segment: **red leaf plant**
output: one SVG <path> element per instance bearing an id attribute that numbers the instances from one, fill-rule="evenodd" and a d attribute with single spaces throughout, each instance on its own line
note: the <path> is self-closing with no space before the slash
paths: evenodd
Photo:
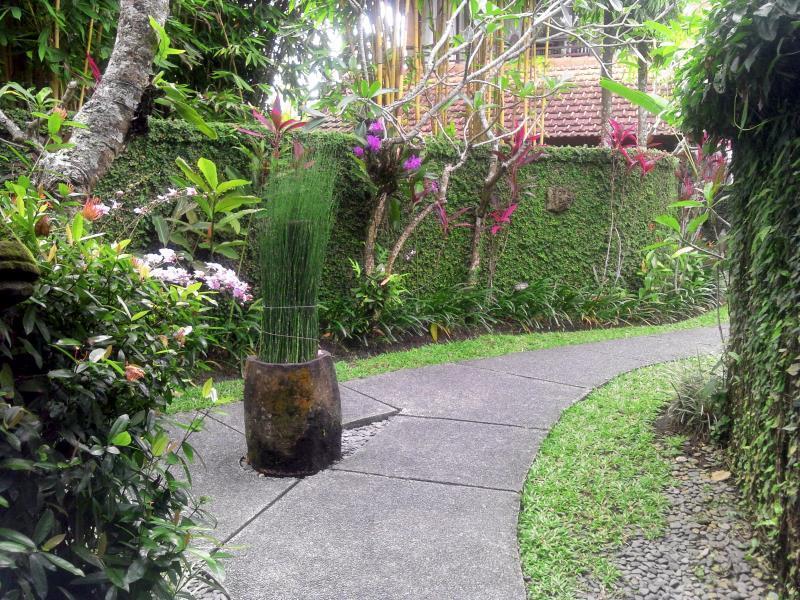
<path id="1" fill-rule="evenodd" d="M 269 117 L 265 116 L 255 108 L 252 109 L 251 114 L 259 123 L 274 135 L 272 143 L 273 151 L 273 155 L 276 159 L 279 156 L 281 143 L 285 134 L 292 130 L 306 126 L 307 122 L 289 118 L 284 120 L 280 98 L 276 96 L 275 100 L 269 113 Z M 241 133 L 262 139 L 264 135 L 256 131 L 240 127 L 236 129 Z"/>
<path id="2" fill-rule="evenodd" d="M 503 210 L 499 210 L 492 211 L 489 215 L 494 222 L 491 228 L 491 234 L 496 235 L 505 226 L 511 224 L 511 217 L 518 207 L 518 203 L 513 203 Z"/>
<path id="3" fill-rule="evenodd" d="M 89 53 L 87 51 L 86 56 L 87 62 L 93 77 L 96 83 L 101 83 L 102 75 L 98 65 Z"/>

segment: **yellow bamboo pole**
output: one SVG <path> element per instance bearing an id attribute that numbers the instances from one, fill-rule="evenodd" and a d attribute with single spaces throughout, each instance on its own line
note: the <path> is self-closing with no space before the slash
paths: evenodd
<path id="1" fill-rule="evenodd" d="M 376 79 L 379 83 L 381 87 L 385 87 L 384 82 L 384 54 L 383 39 L 384 35 L 381 10 L 381 0 L 376 0 L 375 9 L 376 16 L 375 19 L 375 55 L 374 59 L 376 63 Z M 383 105 L 383 95 L 379 95 L 375 100 L 379 105 Z"/>
<path id="2" fill-rule="evenodd" d="M 418 6 L 415 1 L 413 10 L 414 20 L 414 43 L 415 47 L 414 52 L 415 83 L 419 83 L 422 73 L 423 66 L 422 61 L 422 46 L 421 37 L 420 16 Z M 415 99 L 415 123 L 418 123 L 421 117 L 421 94 L 418 94 Z"/>
<path id="3" fill-rule="evenodd" d="M 541 143 L 545 144 L 545 120 L 546 98 L 543 94 L 541 101 L 541 112 L 540 119 L 541 117 L 540 127 Z M 549 49 L 550 27 L 550 21 L 548 20 L 546 27 L 546 33 L 544 53 L 543 74 L 546 74 L 547 66 L 547 62 L 549 59 Z"/>
<path id="4" fill-rule="evenodd" d="M 83 69 L 83 73 L 86 74 L 89 67 L 89 57 L 91 53 L 94 30 L 94 18 L 90 19 L 88 35 Z M 85 84 L 81 85 L 80 99 L 79 97 L 78 108 L 82 107 L 84 100 L 86 88 Z"/>
<path id="5" fill-rule="evenodd" d="M 60 29 L 57 17 L 61 9 L 61 0 L 55 0 L 55 9 L 56 17 L 54 20 L 54 30 L 53 34 L 54 46 L 56 50 L 60 49 Z M 51 78 L 51 87 L 54 99 L 60 99 L 60 81 L 57 72 L 53 72 Z"/>

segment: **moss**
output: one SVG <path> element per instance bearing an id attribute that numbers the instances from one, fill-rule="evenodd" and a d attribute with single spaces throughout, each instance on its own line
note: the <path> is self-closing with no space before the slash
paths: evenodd
<path id="1" fill-rule="evenodd" d="M 604 264 L 610 219 L 609 203 L 611 158 L 607 148 L 549 148 L 546 157 L 522 170 L 521 181 L 525 194 L 510 227 L 484 244 L 483 281 L 488 283 L 490 258 L 495 255 L 494 284 L 504 287 L 544 277 L 584 286 Z M 131 139 L 129 145 L 97 187 L 97 193 L 107 197 L 122 189 L 128 209 L 143 204 L 170 186 L 176 173 L 175 159 L 180 156 L 193 163 L 200 155 L 213 160 L 230 175 L 248 176 L 248 160 L 240 148 L 240 136 L 230 125 L 213 125 L 220 138 L 211 141 L 182 122 L 151 119 L 149 135 Z M 323 279 L 322 301 L 349 294 L 353 279 L 348 258 L 360 259 L 363 251 L 363 237 L 372 202 L 371 185 L 351 155 L 355 139 L 345 133 L 310 133 L 302 136 L 307 147 L 340 156 L 338 207 Z M 622 175 L 617 183 L 619 208 L 616 217 L 624 246 L 622 276 L 634 285 L 642 247 L 654 239 L 647 225 L 675 196 L 674 158 L 664 158 L 644 180 L 638 174 Z M 435 217 L 430 216 L 407 243 L 404 253 L 411 259 L 400 258 L 396 270 L 407 273 L 406 286 L 423 294 L 464 282 L 472 230 L 458 226 L 445 238 Z M 448 200 L 451 211 L 477 201 L 489 154 L 486 149 L 477 153 L 452 179 Z M 134 228 L 130 219 L 116 219 L 107 227 L 110 237 L 129 237 L 133 229 L 133 248 L 154 246 L 156 238 L 147 218 Z M 545 210 L 546 190 L 553 185 L 574 191 L 575 201 L 567 211 L 556 215 Z M 435 173 L 452 155 L 453 149 L 441 140 L 431 139 L 426 150 L 430 170 Z M 498 187 L 499 198 L 504 202 L 508 194 L 507 184 Z M 392 233 L 384 233 L 380 240 L 387 248 L 392 243 Z M 400 190 L 402 205 L 407 206 L 405 189 Z"/>

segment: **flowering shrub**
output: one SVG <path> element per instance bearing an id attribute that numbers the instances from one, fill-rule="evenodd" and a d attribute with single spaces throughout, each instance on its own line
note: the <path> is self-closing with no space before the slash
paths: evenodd
<path id="1" fill-rule="evenodd" d="M 248 302 L 253 299 L 250 290 L 250 285 L 239 278 L 234 271 L 217 263 L 211 262 L 202 263 L 202 267 L 190 270 L 177 264 L 179 260 L 178 253 L 169 248 L 162 248 L 156 253 L 145 254 L 141 259 L 133 259 L 135 265 L 143 276 L 148 276 L 163 282 L 177 284 L 183 286 L 188 286 L 198 283 L 204 284 L 208 289 L 228 294 L 240 302 Z"/>
<path id="2" fill-rule="evenodd" d="M 198 282 L 184 288 L 144 276 L 126 251 L 127 242 L 107 244 L 91 232 L 91 222 L 106 215 L 105 204 L 92 198 L 67 221 L 65 207 L 76 203 L 67 196 L 42 196 L 22 178 L 0 193 L 0 224 L 6 236 L 23 240 L 36 258 L 42 275 L 30 299 L 0 313 L 0 558 L 0 587 L 8 598 L 172 598 L 183 592 L 197 570 L 185 553 L 203 533 L 205 516 L 184 478 L 177 476 L 195 457 L 188 435 L 202 426 L 202 417 L 182 425 L 167 422 L 161 414 L 204 356 L 212 337 L 202 318 L 214 301 Z M 210 574 L 220 575 L 218 555 L 199 552 Z M 214 397 L 210 380 L 204 388 L 205 395 Z"/>

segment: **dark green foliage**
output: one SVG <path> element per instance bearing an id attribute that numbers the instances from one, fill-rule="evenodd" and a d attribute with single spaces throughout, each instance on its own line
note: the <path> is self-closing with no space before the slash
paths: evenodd
<path id="1" fill-rule="evenodd" d="M 549 148 L 547 158 L 521 169 L 520 182 L 532 195 L 524 195 L 510 227 L 487 242 L 484 253 L 482 284 L 488 283 L 491 245 L 497 262 L 493 278 L 495 285 L 506 288 L 521 282 L 549 279 L 582 286 L 595 280 L 595 273 L 604 263 L 609 223 L 609 188 L 610 154 L 606 148 Z M 98 186 L 97 192 L 105 198 L 122 189 L 127 210 L 121 212 L 112 234 L 128 233 L 135 218 L 129 210 L 164 192 L 175 172 L 174 159 L 181 156 L 191 163 L 203 156 L 216 162 L 221 169 L 250 179 L 246 157 L 236 148 L 242 141 L 232 128 L 215 124 L 220 139 L 210 141 L 182 123 L 152 119 L 148 137 L 135 137 Z M 355 284 L 349 259 L 361 257 L 367 220 L 373 198 L 370 184 L 351 156 L 355 138 L 341 133 L 315 133 L 303 135 L 305 146 L 337 156 L 337 208 L 320 294 L 324 302 L 347 297 Z M 622 178 L 618 185 L 617 216 L 624 245 L 623 281 L 632 289 L 638 287 L 638 271 L 642 248 L 657 237 L 648 227 L 653 216 L 661 213 L 677 193 L 674 160 L 665 156 L 645 179 L 636 172 Z M 465 282 L 471 230 L 457 227 L 445 238 L 435 217 L 430 216 L 410 239 L 396 266 L 397 272 L 408 273 L 403 285 L 416 294 L 424 295 Z M 448 209 L 452 211 L 476 201 L 488 156 L 479 153 L 451 180 Z M 575 203 L 562 214 L 545 211 L 547 188 L 557 186 L 575 192 Z M 427 155 L 434 174 L 452 150 L 436 139 L 428 141 Z M 137 228 L 133 247 L 149 247 L 155 238 L 147 219 Z M 392 232 L 383 235 L 382 242 L 388 248 L 395 237 Z M 402 206 L 408 208 L 408 190 L 399 191 Z M 251 266 L 246 268 L 252 281 L 254 271 Z M 506 195 L 509 191 L 501 184 L 499 192 Z"/>
<path id="2" fill-rule="evenodd" d="M 128 258 L 108 245 L 68 245 L 62 242 L 53 261 L 41 263 L 43 273 L 33 298 L 4 313 L 0 322 L 0 584 L 4 598 L 169 598 L 188 581 L 189 563 L 183 553 L 204 522 L 185 480 L 177 476 L 194 454 L 182 431 L 171 435 L 161 414 L 177 390 L 186 385 L 195 357 L 203 353 L 206 332 L 195 319 L 208 307 L 200 293 L 166 289 L 156 280 L 142 280 Z M 179 342 L 174 338 L 180 324 L 195 323 L 195 332 Z M 199 429 L 200 419 L 189 428 Z"/>
<path id="3" fill-rule="evenodd" d="M 727 434 L 728 417 L 724 414 L 726 401 L 724 365 L 723 360 L 712 357 L 698 357 L 679 363 L 679 367 L 675 374 L 675 396 L 667 408 L 667 414 L 674 424 L 691 434 L 706 437 L 710 436 L 717 440 L 723 440 Z"/>
<path id="4" fill-rule="evenodd" d="M 784 1 L 756 4 L 739 0 L 720 3 L 712 14 L 706 35 L 684 77 L 689 94 L 683 103 L 686 116 L 693 129 L 708 128 L 711 136 L 732 138 L 733 154 L 729 209 L 732 228 L 729 238 L 731 332 L 728 357 L 727 413 L 731 421 L 730 441 L 735 470 L 756 513 L 756 522 L 774 553 L 789 599 L 800 596 L 800 207 L 800 182 L 797 175 L 800 160 L 800 97 L 798 93 L 800 4 Z"/>
<path id="5" fill-rule="evenodd" d="M 647 279 L 653 286 L 632 292 L 622 287 L 573 286 L 542 279 L 534 280 L 523 289 L 504 290 L 468 286 L 461 284 L 420 295 L 410 293 L 402 284 L 406 276 L 394 274 L 387 278 L 381 272 L 367 278 L 356 268 L 358 284 L 351 290 L 352 300 L 347 298 L 323 304 L 321 319 L 330 336 L 343 343 L 357 342 L 365 346 L 372 340 L 395 342 L 404 335 L 419 336 L 430 335 L 433 340 L 464 332 L 504 330 L 531 331 L 546 329 L 603 327 L 635 323 L 660 323 L 681 320 L 706 311 L 716 305 L 717 298 L 711 266 L 706 268 L 704 286 L 696 284 L 690 290 L 680 286 L 666 285 L 656 277 Z M 671 271 L 667 277 L 672 283 L 673 275 Z"/>
<path id="6" fill-rule="evenodd" d="M 326 162 L 326 157 L 318 157 L 310 168 L 300 168 L 272 176 L 266 191 L 264 217 L 258 228 L 261 296 L 263 304 L 262 341 L 259 356 L 263 361 L 271 363 L 298 363 L 310 361 L 317 356 L 319 335 L 318 298 L 326 246 L 329 240 L 333 209 L 334 171 Z"/>
<path id="7" fill-rule="evenodd" d="M 798 75 L 800 40 L 797 30 L 800 25 L 800 5 L 792 0 L 780 0 L 773 2 L 752 2 L 748 0 L 718 1 L 708 18 L 702 41 L 697 47 L 703 50 L 695 53 L 681 74 L 683 90 L 682 98 L 684 125 L 699 136 L 704 130 L 718 137 L 732 139 L 744 130 L 752 131 L 759 126 L 775 127 L 768 122 L 796 110 L 800 86 Z M 787 129 L 784 134 L 793 135 L 792 129 Z"/>

